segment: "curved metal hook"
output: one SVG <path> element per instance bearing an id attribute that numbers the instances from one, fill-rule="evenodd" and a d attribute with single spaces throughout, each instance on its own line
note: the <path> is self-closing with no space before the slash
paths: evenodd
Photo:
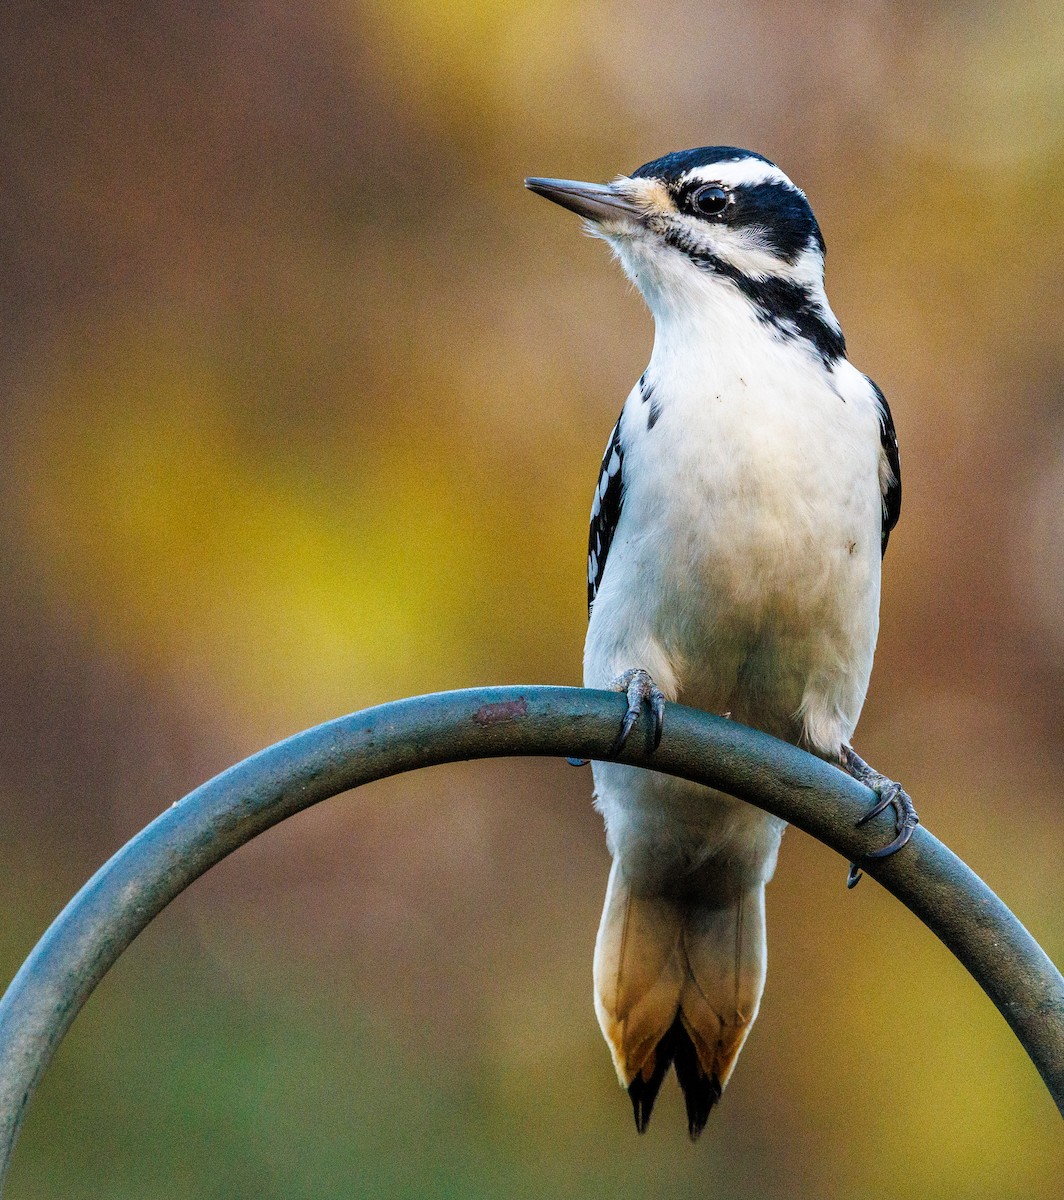
<path id="1" fill-rule="evenodd" d="M 453 692 L 408 699 L 346 716 L 296 735 L 232 767 L 166 810 L 111 858 L 67 905 L 23 965 L 0 1002 L 0 1185 L 4 1178 L 26 1106 L 64 1034 L 99 981 L 150 920 L 202 873 L 260 832 L 320 801 L 365 783 L 414 769 L 467 759 L 527 755 L 605 759 L 627 704 L 621 695 L 589 689 L 515 686 Z M 921 826 L 905 849 L 887 859 L 866 859 L 892 825 L 886 815 L 858 828 L 856 822 L 868 808 L 870 792 L 838 769 L 788 744 L 725 719 L 673 704 L 660 746 L 653 751 L 651 724 L 630 739 L 620 759 L 716 787 L 784 818 L 860 865 L 925 923 L 959 959 L 1006 1018 L 1064 1114 L 1064 978 L 1012 913 L 974 873 Z"/>

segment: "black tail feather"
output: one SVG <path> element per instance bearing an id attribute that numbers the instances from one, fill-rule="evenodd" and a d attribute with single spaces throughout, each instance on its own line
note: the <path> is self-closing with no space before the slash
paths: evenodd
<path id="1" fill-rule="evenodd" d="M 665 1076 L 673 1063 L 678 1033 L 687 1038 L 678 1014 L 673 1024 L 660 1040 L 655 1050 L 655 1063 L 650 1077 L 645 1080 L 640 1072 L 628 1087 L 628 1093 L 632 1102 L 636 1129 L 641 1134 L 646 1131 L 652 1111 Z"/>
<path id="2" fill-rule="evenodd" d="M 648 1079 L 639 1073 L 629 1086 L 628 1092 L 632 1102 L 636 1127 L 640 1135 L 646 1131 L 659 1091 L 670 1066 L 674 1067 L 678 1083 L 684 1096 L 691 1140 L 697 1140 L 705 1126 L 713 1108 L 721 1096 L 721 1085 L 716 1076 L 707 1076 L 701 1066 L 696 1049 L 682 1021 L 678 1013 L 673 1023 L 656 1047 L 654 1067 Z"/>
<path id="3" fill-rule="evenodd" d="M 676 1030 L 672 1053 L 676 1077 L 684 1096 L 691 1140 L 696 1141 L 705 1127 L 711 1111 L 720 1098 L 722 1090 L 720 1082 L 715 1075 L 706 1075 L 702 1068 L 695 1046 L 678 1016 L 670 1031 Z"/>
<path id="4" fill-rule="evenodd" d="M 674 1067 L 687 1110 L 687 1131 L 691 1136 L 691 1141 L 697 1141 L 716 1103 L 721 1097 L 721 1082 L 716 1076 L 705 1074 L 690 1035 L 684 1028 L 684 1021 L 677 1012 L 677 1017 L 654 1049 L 654 1069 L 649 1079 L 644 1079 L 641 1071 L 628 1087 L 632 1102 L 632 1114 L 636 1119 L 636 1127 L 641 1134 L 646 1132 L 656 1099 L 669 1068 Z"/>

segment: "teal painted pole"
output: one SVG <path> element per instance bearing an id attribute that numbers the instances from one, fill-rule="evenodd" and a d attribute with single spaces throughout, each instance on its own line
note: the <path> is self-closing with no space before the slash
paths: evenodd
<path id="1" fill-rule="evenodd" d="M 516 686 L 467 690 L 407 699 L 346 716 L 296 735 L 228 769 L 165 811 L 112 857 L 65 907 L 21 968 L 0 1003 L 0 1185 L 28 1103 L 58 1045 L 89 995 L 126 947 L 169 902 L 206 870 L 258 834 L 299 811 L 346 790 L 409 770 L 462 760 L 506 756 L 606 757 L 626 707 L 622 696 L 588 689 Z M 922 826 L 903 850 L 883 860 L 864 860 L 863 855 L 889 841 L 894 829 L 888 813 L 858 829 L 854 824 L 873 802 L 872 794 L 838 769 L 792 746 L 723 718 L 669 704 L 661 746 L 650 753 L 648 718 L 634 732 L 620 759 L 719 788 L 781 817 L 860 865 L 927 925 L 959 959 L 1006 1018 L 1064 1115 L 1064 979 L 1025 928 L 975 874 Z"/>

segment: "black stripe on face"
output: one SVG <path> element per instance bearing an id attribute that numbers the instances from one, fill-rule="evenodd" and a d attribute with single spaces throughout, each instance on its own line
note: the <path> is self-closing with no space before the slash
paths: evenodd
<path id="1" fill-rule="evenodd" d="M 811 209 L 803 194 L 791 184 L 782 180 L 730 186 L 722 180 L 719 186 L 728 194 L 728 204 L 721 213 L 707 217 L 696 208 L 695 200 L 703 188 L 715 186 L 712 180 L 698 178 L 682 180 L 667 186 L 678 211 L 686 215 L 734 229 L 755 227 L 758 239 L 768 251 L 792 266 L 804 251 L 814 246 L 823 255 L 825 247 L 821 232 Z"/>
<path id="2" fill-rule="evenodd" d="M 761 239 L 769 249 L 789 264 L 795 263 L 800 255 L 813 243 L 823 255 L 825 247 L 819 226 L 805 197 L 793 186 L 779 182 L 764 182 L 759 184 L 743 185 L 735 188 L 732 194 L 732 214 L 727 222 L 731 226 L 758 226 Z"/>
<path id="3" fill-rule="evenodd" d="M 749 276 L 719 257 L 699 248 L 680 230 L 669 230 L 665 236 L 665 243 L 684 254 L 700 269 L 712 272 L 731 282 L 753 305 L 760 320 L 774 327 L 782 336 L 792 339 L 803 339 L 810 343 L 827 367 L 846 355 L 845 340 L 841 332 L 828 324 L 808 291 L 800 285 L 776 276 L 759 279 Z"/>

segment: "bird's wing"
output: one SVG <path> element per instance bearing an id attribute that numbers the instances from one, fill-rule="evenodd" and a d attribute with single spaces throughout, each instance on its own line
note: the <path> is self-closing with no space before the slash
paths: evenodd
<path id="1" fill-rule="evenodd" d="M 873 380 L 869 380 L 875 395 L 879 408 L 880 433 L 883 458 L 880 471 L 880 479 L 883 501 L 881 543 L 882 553 L 885 554 L 890 533 L 898 522 L 901 506 L 902 493 L 899 448 L 894 424 L 888 403 L 883 393 Z"/>
<path id="2" fill-rule="evenodd" d="M 613 429 L 604 454 L 591 511 L 587 573 L 589 614 L 601 583 L 607 556 L 620 516 L 623 499 L 622 471 L 623 449 L 620 437 L 620 417 Z"/>

